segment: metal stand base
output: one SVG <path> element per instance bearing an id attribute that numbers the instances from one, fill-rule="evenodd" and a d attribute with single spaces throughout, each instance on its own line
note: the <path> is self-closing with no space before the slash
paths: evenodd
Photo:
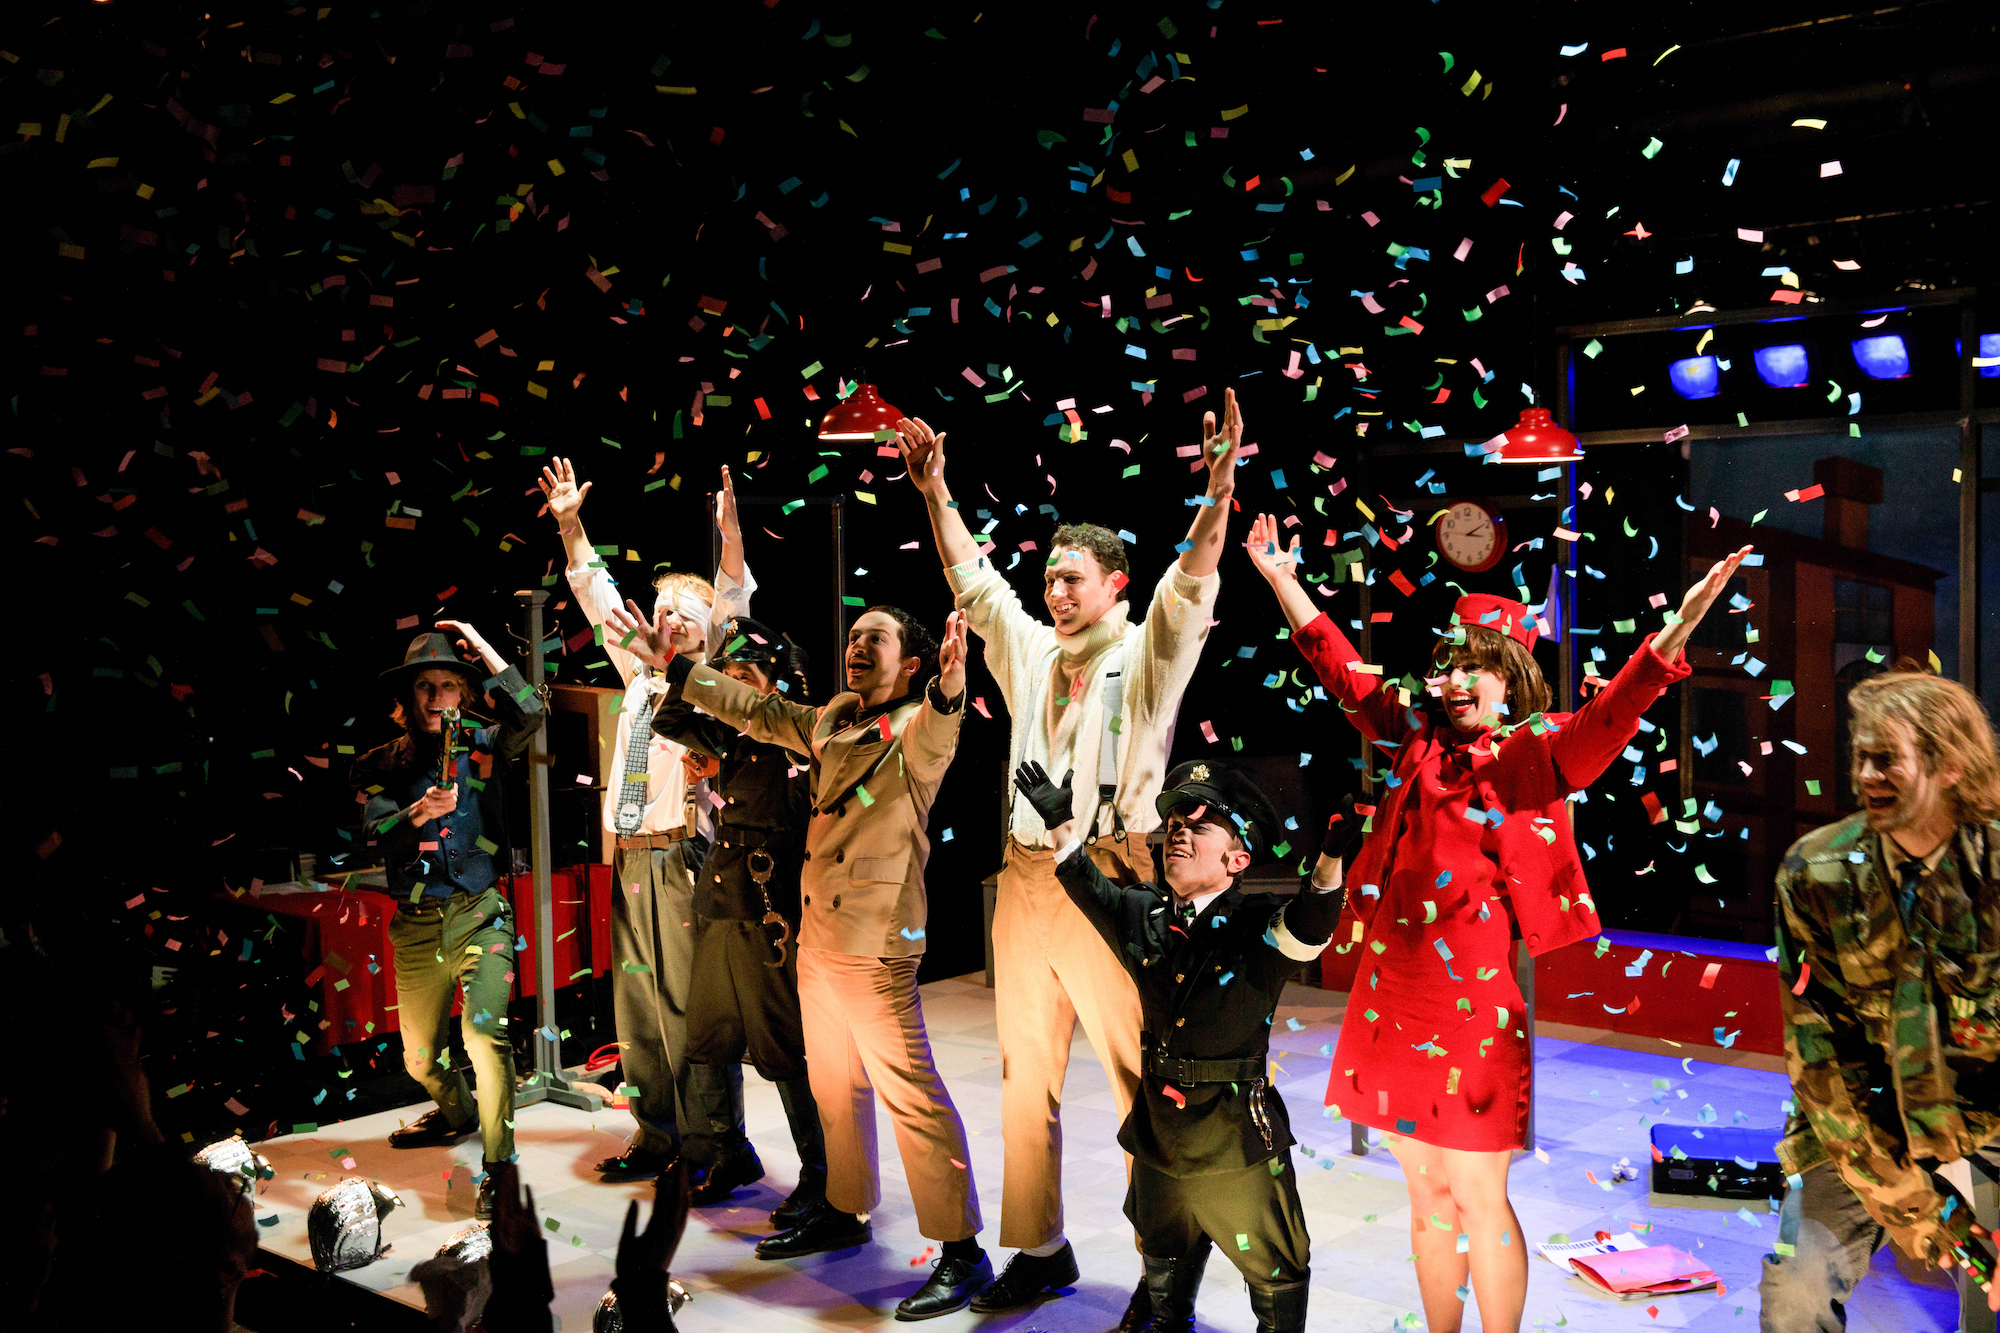
<path id="1" fill-rule="evenodd" d="M 537 1073 L 530 1076 L 529 1081 L 516 1090 L 515 1104 L 517 1108 L 535 1104 L 545 1101 L 595 1113 L 602 1110 L 605 1104 L 603 1100 L 593 1093 L 577 1089 L 564 1074 L 545 1074 Z"/>

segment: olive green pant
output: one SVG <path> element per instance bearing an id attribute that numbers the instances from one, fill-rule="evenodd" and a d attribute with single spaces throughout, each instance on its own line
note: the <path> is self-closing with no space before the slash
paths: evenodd
<path id="1" fill-rule="evenodd" d="M 448 1028 L 454 985 L 464 989 L 460 1034 L 477 1076 L 477 1112 L 486 1162 L 512 1159 L 515 1080 L 507 1016 L 515 954 L 511 904 L 497 886 L 476 894 L 464 893 L 400 904 L 390 924 L 405 1067 L 454 1126 L 465 1126 L 475 1114 L 462 1071 L 451 1066 Z"/>

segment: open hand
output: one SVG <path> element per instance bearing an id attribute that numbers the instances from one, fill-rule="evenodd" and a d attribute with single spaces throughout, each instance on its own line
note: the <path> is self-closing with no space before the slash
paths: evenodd
<path id="1" fill-rule="evenodd" d="M 926 497 L 944 488 L 944 433 L 932 433 L 931 428 L 920 419 L 903 418 L 897 422 L 898 447 L 912 483 Z"/>
<path id="2" fill-rule="evenodd" d="M 664 669 L 675 654 L 672 631 L 666 620 L 674 609 L 669 605 L 659 606 L 650 619 L 628 598 L 625 609 L 608 607 L 604 616 L 605 642 L 629 652 L 650 666 Z"/>
<path id="3" fill-rule="evenodd" d="M 1055 829 L 1073 819 L 1073 768 L 1068 772 L 1060 785 L 1055 784 L 1040 764 L 1030 761 L 1021 764 L 1015 772 L 1014 783 L 1017 789 L 1042 818 L 1046 828 Z"/>
<path id="4" fill-rule="evenodd" d="M 1246 543 L 1246 551 L 1259 572 L 1274 586 L 1282 582 L 1297 582 L 1301 538 L 1294 533 L 1289 549 L 1284 544 L 1279 522 L 1273 515 L 1260 514 L 1253 520 Z"/>
<path id="5" fill-rule="evenodd" d="M 545 466 L 538 484 L 546 498 L 551 515 L 557 521 L 559 528 L 566 528 L 575 520 L 585 495 L 593 483 L 587 482 L 577 486 L 575 470 L 570 460 L 559 457 L 553 460 L 553 467 Z"/>
<path id="6" fill-rule="evenodd" d="M 938 655 L 939 667 L 939 692 L 948 701 L 961 695 L 965 688 L 965 663 L 967 651 L 967 618 L 964 612 L 955 610 L 947 620 Z"/>
<path id="7" fill-rule="evenodd" d="M 1699 622 L 1723 591 L 1743 560 L 1755 548 L 1747 546 L 1715 563 L 1701 582 L 1689 589 L 1678 612 L 1679 617 L 1691 629 Z"/>
<path id="8" fill-rule="evenodd" d="M 739 513 L 730 469 L 724 465 L 721 469 L 721 487 L 716 498 L 716 522 L 725 548 L 733 545 L 740 548 L 742 544 L 742 536 Z"/>
<path id="9" fill-rule="evenodd" d="M 443 619 L 434 622 L 435 628 L 445 633 L 458 635 L 457 645 L 462 652 L 482 657 L 492 650 L 484 638 L 467 622 Z"/>
<path id="10" fill-rule="evenodd" d="M 1203 416 L 1203 445 L 1202 456 L 1210 475 L 1207 494 L 1214 499 L 1233 493 L 1234 472 L 1243 435 L 1243 422 L 1235 392 L 1230 388 L 1225 390 L 1223 419 L 1219 430 L 1214 412 L 1205 412 Z"/>

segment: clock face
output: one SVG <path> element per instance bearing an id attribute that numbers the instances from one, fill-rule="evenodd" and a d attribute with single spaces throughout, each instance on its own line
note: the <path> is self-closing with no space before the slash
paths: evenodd
<path id="1" fill-rule="evenodd" d="M 1458 500 L 1436 522 L 1435 537 L 1439 551 L 1450 563 L 1464 571 L 1477 572 L 1491 567 L 1497 563 L 1503 551 L 1504 537 L 1504 520 L 1495 512 L 1476 502 Z"/>

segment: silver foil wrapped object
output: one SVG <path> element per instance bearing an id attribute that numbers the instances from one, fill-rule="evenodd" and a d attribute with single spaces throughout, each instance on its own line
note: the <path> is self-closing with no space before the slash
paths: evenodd
<path id="1" fill-rule="evenodd" d="M 309 1208 L 308 1229 L 315 1266 L 323 1273 L 344 1271 L 368 1265 L 386 1249 L 381 1240 L 381 1219 L 402 1200 L 375 1182 L 349 1175 L 322 1193 Z"/>
<path id="2" fill-rule="evenodd" d="M 492 1246 L 488 1223 L 477 1222 L 451 1236 L 433 1256 L 412 1268 L 410 1277 L 419 1283 L 425 1299 L 426 1313 L 435 1329 L 466 1333 L 479 1323 L 492 1292 L 489 1258 Z"/>
<path id="3" fill-rule="evenodd" d="M 238 1179 L 244 1194 L 252 1193 L 256 1179 L 271 1179 L 275 1173 L 268 1160 L 253 1151 L 240 1135 L 233 1135 L 202 1148 L 193 1158 L 194 1164 Z"/>
<path id="4" fill-rule="evenodd" d="M 592 1327 L 593 1333 L 624 1333 L 624 1325 L 616 1291 L 607 1291 L 593 1314 Z M 667 1284 L 670 1317 L 676 1314 L 692 1299 L 692 1295 L 677 1279 L 669 1278 Z"/>

